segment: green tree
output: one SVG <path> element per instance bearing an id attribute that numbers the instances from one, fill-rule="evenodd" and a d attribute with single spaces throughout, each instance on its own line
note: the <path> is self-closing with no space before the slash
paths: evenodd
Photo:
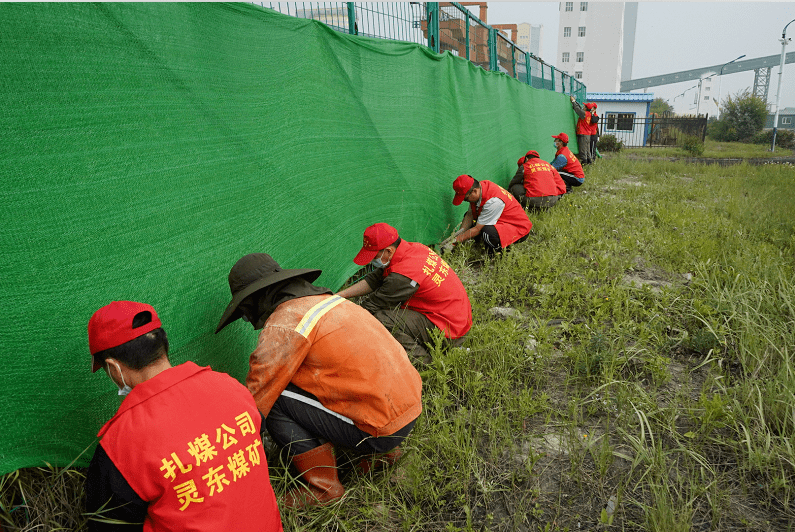
<path id="1" fill-rule="evenodd" d="M 650 112 L 659 115 L 666 113 L 673 113 L 674 109 L 664 98 L 658 97 L 653 100 L 650 106 Z"/>
<path id="2" fill-rule="evenodd" d="M 747 89 L 736 94 L 727 96 L 723 103 L 722 109 L 723 113 L 721 121 L 725 121 L 727 130 L 734 130 L 738 139 L 743 140 L 750 139 L 755 134 L 759 132 L 763 129 L 768 112 L 766 102 L 754 95 Z"/>

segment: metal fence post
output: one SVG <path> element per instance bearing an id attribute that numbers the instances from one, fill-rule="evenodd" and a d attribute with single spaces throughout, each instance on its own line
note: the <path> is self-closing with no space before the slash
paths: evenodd
<path id="1" fill-rule="evenodd" d="M 512 57 L 512 69 L 513 73 L 512 77 L 517 78 L 516 65 L 516 51 L 515 47 L 512 43 L 510 46 Z"/>
<path id="2" fill-rule="evenodd" d="M 428 41 L 428 45 L 434 52 L 439 53 L 440 49 L 439 40 L 440 27 L 439 22 L 439 2 L 428 2 L 427 5 Z"/>
<path id="3" fill-rule="evenodd" d="M 526 81 L 528 85 L 532 86 L 531 68 L 530 63 L 530 55 L 529 53 L 525 53 L 526 69 Z"/>
<path id="4" fill-rule="evenodd" d="M 467 12 L 465 13 L 466 31 L 466 59 L 471 61 L 470 56 L 470 22 L 469 13 Z"/>
<path id="5" fill-rule="evenodd" d="M 550 67 L 551 73 L 551 86 L 552 84 L 551 90 L 554 92 L 556 92 L 555 85 L 555 71 L 554 67 Z"/>
<path id="6" fill-rule="evenodd" d="M 544 69 L 544 64 L 542 61 L 540 64 L 541 73 L 542 89 L 546 90 L 545 80 Z"/>
<path id="7" fill-rule="evenodd" d="M 488 26 L 488 37 L 489 61 L 489 69 L 492 71 L 498 71 L 497 44 L 497 31 L 495 28 Z"/>
<path id="8" fill-rule="evenodd" d="M 349 34 L 354 35 L 358 35 L 358 31 L 356 23 L 356 17 L 355 6 L 354 2 L 347 2 L 348 26 Z"/>

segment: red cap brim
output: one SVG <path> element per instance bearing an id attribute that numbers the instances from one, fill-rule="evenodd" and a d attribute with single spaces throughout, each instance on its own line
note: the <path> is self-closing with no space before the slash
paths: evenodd
<path id="1" fill-rule="evenodd" d="M 356 265 L 363 266 L 369 264 L 373 260 L 380 250 L 368 250 L 363 247 L 355 257 L 353 260 Z"/>
<path id="2" fill-rule="evenodd" d="M 456 193 L 454 198 L 452 202 L 454 206 L 456 206 L 460 205 L 463 201 L 467 193 L 465 192 L 460 194 Z"/>

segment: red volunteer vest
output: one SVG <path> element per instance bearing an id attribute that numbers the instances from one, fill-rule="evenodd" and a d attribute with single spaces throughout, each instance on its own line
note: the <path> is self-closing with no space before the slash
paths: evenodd
<path id="1" fill-rule="evenodd" d="M 562 146 L 555 154 L 556 157 L 561 154 L 567 159 L 567 163 L 561 170 L 574 175 L 578 178 L 584 179 L 584 174 L 581 163 L 579 161 L 568 148 L 567 146 Z"/>
<path id="2" fill-rule="evenodd" d="M 499 235 L 502 247 L 506 247 L 529 233 L 532 227 L 532 223 L 528 218 L 526 212 L 510 193 L 498 185 L 489 181 L 483 180 L 480 184 L 482 191 L 482 196 L 479 209 L 475 204 L 470 204 L 474 219 L 478 218 L 482 210 L 483 205 L 490 199 L 496 197 L 503 201 L 505 206 L 501 215 L 495 226 Z"/>
<path id="3" fill-rule="evenodd" d="M 136 386 L 124 400 L 116 414 L 100 429 L 101 445 L 134 491 L 149 504 L 143 531 L 282 531 L 281 521 L 260 437 L 261 416 L 249 391 L 230 376 L 187 362 L 163 372 Z"/>
<path id="4" fill-rule="evenodd" d="M 590 134 L 593 135 L 597 135 L 598 133 L 598 123 L 591 123 L 589 127 L 590 127 Z M 594 112 L 592 114 L 591 112 L 592 118 L 594 117 L 598 117 L 598 115 Z"/>
<path id="5" fill-rule="evenodd" d="M 590 119 L 591 115 L 590 111 L 585 111 L 585 118 L 578 118 L 576 129 L 576 135 L 590 135 Z"/>
<path id="6" fill-rule="evenodd" d="M 431 322 L 444 332 L 447 338 L 456 339 L 465 335 L 470 329 L 472 322 L 471 305 L 464 287 L 457 275 L 443 259 L 431 249 L 420 243 L 401 241 L 389 265 L 384 270 L 384 278 L 390 273 L 398 273 L 418 283 L 418 291 L 401 307 L 416 311 L 428 317 Z"/>
<path id="7" fill-rule="evenodd" d="M 524 178 L 524 187 L 526 191 L 526 196 L 531 198 L 561 195 L 566 193 L 566 187 L 564 182 L 555 168 L 547 162 L 538 158 L 526 159 L 523 164 Z"/>

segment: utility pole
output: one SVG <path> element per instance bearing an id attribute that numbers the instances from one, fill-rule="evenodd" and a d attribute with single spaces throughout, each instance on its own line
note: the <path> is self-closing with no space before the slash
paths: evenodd
<path id="1" fill-rule="evenodd" d="M 786 46 L 791 39 L 786 39 L 786 29 L 795 19 L 792 19 L 784 28 L 780 41 L 782 44 L 782 49 L 778 76 L 779 76 L 777 89 L 776 104 L 776 111 L 774 116 L 773 129 L 771 148 L 771 152 L 774 152 L 777 132 L 777 127 L 779 115 L 779 109 L 780 95 L 783 73 L 783 68 L 785 56 L 785 50 Z"/>

